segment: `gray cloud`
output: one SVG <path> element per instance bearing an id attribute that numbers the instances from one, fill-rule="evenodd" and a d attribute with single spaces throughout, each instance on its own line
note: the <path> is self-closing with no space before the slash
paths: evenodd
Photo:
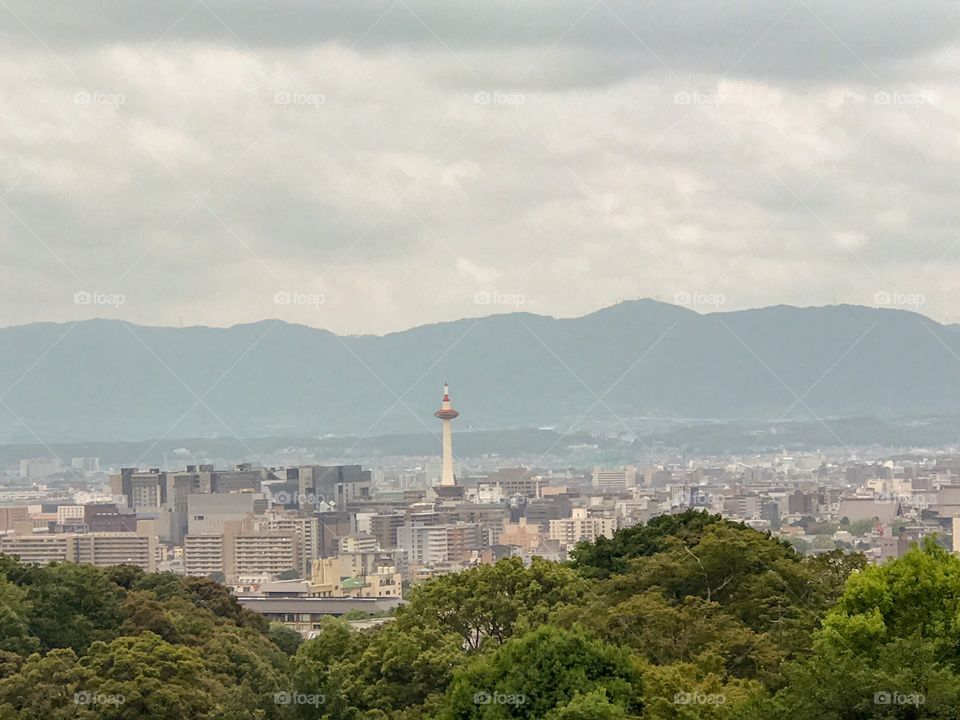
<path id="1" fill-rule="evenodd" d="M 345 332 L 381 332 L 440 319 L 521 309 L 575 315 L 630 297 L 697 292 L 722 295 L 728 308 L 775 303 L 872 302 L 881 291 L 925 292 L 924 311 L 944 320 L 955 318 L 958 208 L 951 193 L 957 162 L 956 4 L 872 2 L 738 3 L 396 3 L 347 3 L 319 10 L 314 3 L 286 3 L 282 11 L 246 1 L 143 5 L 77 2 L 50 7 L 7 0 L 16 19 L 0 24 L 7 61 L 0 72 L 0 324 L 113 315 L 140 322 L 228 324 L 274 316 Z M 76 306 L 71 299 L 78 289 L 124 294 L 123 307 Z M 323 302 L 276 305 L 276 292 L 300 293 Z"/>

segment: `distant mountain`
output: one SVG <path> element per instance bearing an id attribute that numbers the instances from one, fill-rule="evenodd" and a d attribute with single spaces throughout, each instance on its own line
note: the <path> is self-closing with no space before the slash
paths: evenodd
<path id="1" fill-rule="evenodd" d="M 960 330 L 911 312 L 851 306 L 804 308 L 779 306 L 743 311 L 707 314 L 648 300 L 625 302 L 580 318 L 564 319 L 516 313 L 423 326 L 384 336 L 338 336 L 326 331 L 272 320 L 223 328 L 158 328 L 105 319 L 66 324 L 40 323 L 0 329 L 0 441 L 25 443 L 182 437 L 351 434 L 359 436 L 435 431 L 441 384 L 449 379 L 455 406 L 461 411 L 457 429 L 610 424 L 611 429 L 625 429 L 641 417 L 750 419 L 866 417 L 887 418 L 960 413 Z"/>

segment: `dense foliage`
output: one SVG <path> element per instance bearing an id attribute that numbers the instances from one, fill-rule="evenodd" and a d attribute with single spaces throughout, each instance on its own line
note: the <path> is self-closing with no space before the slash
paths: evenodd
<path id="1" fill-rule="evenodd" d="M 206 580 L 67 564 L 31 567 L 0 557 L 0 718 L 135 718 L 387 720 L 497 718 L 604 720 L 699 718 L 827 720 L 960 717 L 960 559 L 931 542 L 884 566 L 867 566 L 862 557 L 837 551 L 812 557 L 798 555 L 788 544 L 719 517 L 692 511 L 619 532 L 614 538 L 578 547 L 570 564 L 511 559 L 432 580 L 413 589 L 407 602 L 388 623 L 359 632 L 342 620 L 330 620 L 311 641 L 242 610 L 223 587 Z"/>

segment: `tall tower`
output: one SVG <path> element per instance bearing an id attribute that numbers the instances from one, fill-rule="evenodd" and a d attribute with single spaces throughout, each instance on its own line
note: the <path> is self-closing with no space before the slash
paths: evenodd
<path id="1" fill-rule="evenodd" d="M 448 385 L 444 382 L 444 390 L 441 407 L 434 415 L 442 421 L 442 465 L 441 486 L 455 486 L 452 451 L 452 420 L 458 417 L 459 413 L 453 408 L 450 398 Z"/>

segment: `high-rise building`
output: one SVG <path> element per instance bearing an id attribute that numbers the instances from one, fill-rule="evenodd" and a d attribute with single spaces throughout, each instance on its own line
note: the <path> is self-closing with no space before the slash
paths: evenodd
<path id="1" fill-rule="evenodd" d="M 608 468 L 594 467 L 592 475 L 592 485 L 594 488 L 606 491 L 624 491 L 637 486 L 636 485 L 637 470 L 633 465 L 620 468 Z"/>
<path id="2" fill-rule="evenodd" d="M 440 409 L 435 412 L 435 417 L 442 420 L 442 459 L 441 486 L 452 486 L 456 484 L 454 475 L 452 449 L 452 420 L 458 417 L 459 413 L 453 408 L 449 393 L 449 387 L 445 382 L 443 395 Z"/>

